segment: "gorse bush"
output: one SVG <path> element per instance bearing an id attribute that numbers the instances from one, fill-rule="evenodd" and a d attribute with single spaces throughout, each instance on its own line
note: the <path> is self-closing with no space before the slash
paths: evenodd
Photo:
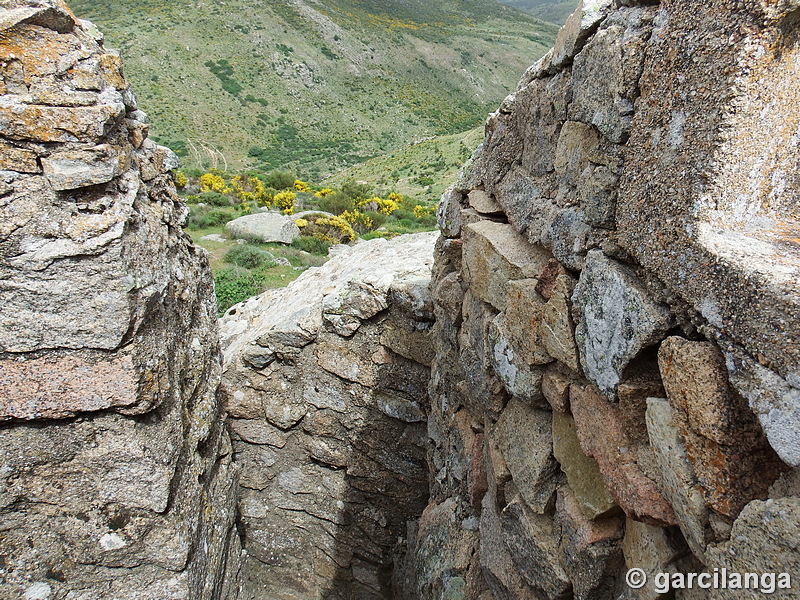
<path id="1" fill-rule="evenodd" d="M 243 244 L 234 247 L 227 251 L 223 258 L 224 261 L 244 268 L 253 269 L 270 264 L 274 261 L 274 256 L 269 252 L 251 244 Z"/>

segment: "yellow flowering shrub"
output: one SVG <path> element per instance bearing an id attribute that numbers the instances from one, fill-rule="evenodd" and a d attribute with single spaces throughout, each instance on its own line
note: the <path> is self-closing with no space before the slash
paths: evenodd
<path id="1" fill-rule="evenodd" d="M 352 241 L 356 238 L 356 233 L 349 223 L 343 218 L 336 216 L 317 218 L 314 224 L 314 231 L 313 235 L 324 242 L 336 244 L 339 243 L 344 243 Z"/>
<path id="2" fill-rule="evenodd" d="M 308 222 L 307 220 L 302 218 L 299 218 L 295 220 L 295 224 L 300 228 L 304 228 L 308 226 Z"/>
<path id="3" fill-rule="evenodd" d="M 389 198 L 386 199 L 378 198 L 377 203 L 378 212 L 388 216 L 392 214 L 396 210 L 400 209 L 399 203 Z"/>
<path id="4" fill-rule="evenodd" d="M 184 188 L 188 184 L 188 179 L 186 175 L 181 171 L 175 171 L 175 182 L 176 186 L 180 189 Z"/>
<path id="5" fill-rule="evenodd" d="M 339 215 L 343 219 L 349 223 L 355 230 L 362 232 L 371 230 L 374 225 L 372 218 L 356 210 L 352 211 L 345 211 Z"/>
<path id="6" fill-rule="evenodd" d="M 283 191 L 274 195 L 273 199 L 273 203 L 277 208 L 281 210 L 286 214 L 291 214 L 294 208 L 294 204 L 296 197 L 296 193 L 289 191 Z"/>
<path id="7" fill-rule="evenodd" d="M 226 187 L 224 179 L 221 175 L 210 173 L 206 173 L 200 177 L 200 192 L 216 192 L 226 194 L 231 191 Z"/>
<path id="8" fill-rule="evenodd" d="M 297 178 L 294 182 L 294 187 L 297 191 L 302 192 L 310 192 L 311 190 L 309 184 L 298 179 Z"/>
<path id="9" fill-rule="evenodd" d="M 435 209 L 432 207 L 428 207 L 420 205 L 415 205 L 413 212 L 415 218 L 420 219 L 426 216 L 433 214 Z"/>
<path id="10" fill-rule="evenodd" d="M 323 188 L 315 193 L 314 196 L 318 197 L 319 198 L 324 198 L 328 196 L 334 192 L 334 190 L 330 188 Z"/>

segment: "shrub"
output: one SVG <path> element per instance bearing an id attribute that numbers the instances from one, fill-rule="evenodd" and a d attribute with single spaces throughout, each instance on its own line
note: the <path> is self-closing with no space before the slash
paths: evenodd
<path id="1" fill-rule="evenodd" d="M 213 173 L 205 173 L 200 178 L 200 192 L 211 192 L 226 193 L 229 191 L 226 186 L 224 179 L 221 175 Z"/>
<path id="2" fill-rule="evenodd" d="M 308 183 L 297 179 L 293 183 L 293 188 L 299 192 L 311 192 L 311 189 Z"/>
<path id="3" fill-rule="evenodd" d="M 307 227 L 313 234 L 316 237 L 327 243 L 334 244 L 351 242 L 357 237 L 354 230 L 347 221 L 340 217 L 336 216 L 330 217 L 322 217 L 318 218 L 314 221 L 313 226 Z"/>
<path id="4" fill-rule="evenodd" d="M 374 226 L 372 218 L 365 214 L 358 211 L 346 211 L 340 214 L 339 216 L 350 224 L 356 232 L 363 233 L 373 229 Z"/>
<path id="5" fill-rule="evenodd" d="M 227 251 L 223 258 L 224 261 L 240 267 L 251 269 L 266 265 L 274 260 L 274 256 L 271 253 L 256 246 L 248 244 L 242 244 L 234 247 Z"/>
<path id="6" fill-rule="evenodd" d="M 228 196 L 217 192 L 201 192 L 198 196 L 198 201 L 212 206 L 223 207 L 230 206 L 231 202 Z"/>
<path id="7" fill-rule="evenodd" d="M 341 193 L 353 200 L 362 199 L 368 197 L 372 191 L 371 185 L 364 183 L 358 183 L 352 179 L 348 179 L 341 185 Z"/>
<path id="8" fill-rule="evenodd" d="M 218 313 L 219 317 L 232 306 L 260 293 L 262 284 L 259 278 L 248 270 L 237 267 L 219 270 L 214 277 Z"/>
<path id="9" fill-rule="evenodd" d="M 375 211 L 366 211 L 365 214 L 372 220 L 372 229 L 378 229 L 386 223 L 388 216 L 382 213 Z"/>
<path id="10" fill-rule="evenodd" d="M 271 171 L 266 177 L 266 182 L 268 186 L 279 190 L 283 190 L 293 188 L 296 177 L 291 173 L 284 171 Z"/>
<path id="11" fill-rule="evenodd" d="M 193 207 L 190 212 L 187 228 L 192 229 L 202 229 L 221 226 L 239 216 L 239 212 L 232 208 Z"/>
<path id="12" fill-rule="evenodd" d="M 273 203 L 277 208 L 281 210 L 286 214 L 291 214 L 293 210 L 296 197 L 296 193 L 289 191 L 284 191 L 276 194 L 273 198 Z"/>
<path id="13" fill-rule="evenodd" d="M 293 241 L 291 245 L 295 248 L 317 255 L 327 255 L 329 248 L 331 244 L 315 236 L 300 236 Z"/>
<path id="14" fill-rule="evenodd" d="M 356 209 L 355 203 L 351 197 L 341 192 L 334 192 L 320 199 L 318 203 L 320 210 L 334 214 L 340 214 L 346 211 L 351 211 Z"/>

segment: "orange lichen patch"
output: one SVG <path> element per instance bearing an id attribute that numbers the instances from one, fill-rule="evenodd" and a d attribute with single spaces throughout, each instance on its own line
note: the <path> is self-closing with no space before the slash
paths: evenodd
<path id="1" fill-rule="evenodd" d="M 800 222 L 796 221 L 783 221 L 778 223 L 772 232 L 778 240 L 780 242 L 790 246 L 796 250 L 800 250 Z"/>
<path id="2" fill-rule="evenodd" d="M 138 383 L 131 357 L 127 355 L 93 357 L 76 355 L 69 355 L 60 357 L 49 356 L 41 358 L 13 358 L 0 360 L 0 420 L 17 419 L 66 418 L 82 412 L 131 407 L 139 402 Z"/>
<path id="3" fill-rule="evenodd" d="M 49 29 L 32 25 L 24 25 L 13 29 L 13 36 L 11 31 L 0 32 L 0 64 L 18 60 L 23 64 L 26 81 L 29 85 L 32 77 L 39 77 L 58 74 L 64 71 L 64 58 L 74 53 L 76 59 L 85 58 L 91 55 L 90 51 L 81 48 L 76 39 L 69 36 L 65 36 Z"/>
<path id="4" fill-rule="evenodd" d="M 0 170 L 10 170 L 25 173 L 39 173 L 41 170 L 37 162 L 35 153 L 29 150 L 23 149 L 4 143 L 0 143 Z"/>
<path id="5" fill-rule="evenodd" d="M 75 141 L 96 143 L 101 140 L 112 122 L 123 114 L 125 108 L 121 105 L 104 105 L 89 107 L 56 107 L 36 105 L 20 105 L 12 107 L 0 107 L 0 128 L 6 137 L 11 139 L 44 142 L 68 142 Z"/>
<path id="6" fill-rule="evenodd" d="M 101 76 L 106 84 L 120 90 L 126 89 L 127 85 L 122 73 L 122 62 L 119 56 L 112 54 L 104 54 L 99 57 L 99 63 Z"/>

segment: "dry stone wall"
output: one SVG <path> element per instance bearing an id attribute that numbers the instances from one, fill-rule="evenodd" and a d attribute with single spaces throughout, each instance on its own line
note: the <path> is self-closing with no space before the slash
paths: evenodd
<path id="1" fill-rule="evenodd" d="M 0 598 L 35 600 L 165 599 L 206 600 L 234 597 L 240 552 L 235 527 L 235 470 L 217 396 L 221 366 L 211 274 L 203 251 L 194 247 L 180 228 L 188 213 L 176 194 L 169 171 L 178 164 L 173 153 L 147 139 L 148 124 L 122 74 L 120 56 L 103 47 L 102 36 L 91 23 L 78 20 L 61 0 L 8 0 L 0 3 L 0 348 Z"/>
<path id="2" fill-rule="evenodd" d="M 797 286 L 800 258 L 797 245 L 800 112 L 796 96 L 782 91 L 798 88 L 798 2 L 584 1 L 560 32 L 555 47 L 526 73 L 517 89 L 487 121 L 485 141 L 439 205 L 440 231 L 432 284 L 435 354 L 430 385 L 431 499 L 408 542 L 416 569 L 405 574 L 410 598 L 525 599 L 661 598 L 651 580 L 656 573 L 686 571 L 789 572 L 795 589 L 776 592 L 775 597 L 796 598 L 800 566 L 794 541 L 800 536 L 798 346 L 800 331 Z M 624 573 L 634 567 L 645 569 L 651 583 L 637 592 L 625 586 Z M 709 597 L 756 597 L 723 589 Z M 700 597 L 700 591 L 674 590 L 675 598 Z"/>
<path id="3" fill-rule="evenodd" d="M 239 491 L 239 518 L 245 556 L 242 570 L 240 600 L 329 598 L 343 600 L 392 598 L 397 594 L 395 573 L 403 569 L 408 521 L 416 519 L 428 501 L 427 434 L 427 384 L 433 352 L 430 336 L 433 314 L 428 292 L 436 233 L 424 233 L 387 240 L 377 239 L 351 247 L 341 246 L 325 266 L 307 271 L 286 288 L 270 291 L 231 308 L 220 321 L 225 363 L 224 377 L 235 459 L 242 469 Z"/>

